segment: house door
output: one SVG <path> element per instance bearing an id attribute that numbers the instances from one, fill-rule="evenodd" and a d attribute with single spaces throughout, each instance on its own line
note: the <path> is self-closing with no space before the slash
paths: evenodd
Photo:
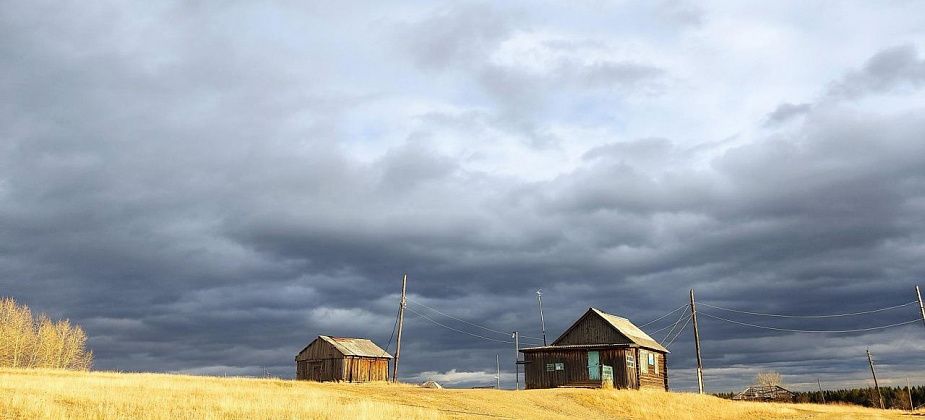
<path id="1" fill-rule="evenodd" d="M 632 389 L 637 389 L 638 385 L 636 369 L 636 359 L 632 350 L 633 349 L 628 349 L 625 355 L 626 365 L 626 387 Z"/>
<path id="2" fill-rule="evenodd" d="M 588 351 L 588 375 L 590 380 L 601 380 L 601 375 L 599 353 L 598 351 Z"/>

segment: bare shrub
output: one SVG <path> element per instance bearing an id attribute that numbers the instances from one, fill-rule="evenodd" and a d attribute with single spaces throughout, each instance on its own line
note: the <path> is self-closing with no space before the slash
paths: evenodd
<path id="1" fill-rule="evenodd" d="M 780 386 L 782 382 L 781 374 L 777 372 L 770 371 L 768 372 L 762 372 L 757 375 L 755 379 L 755 383 L 760 386 L 769 387 Z"/>
<path id="2" fill-rule="evenodd" d="M 71 324 L 69 320 L 53 321 L 43 314 L 35 317 L 27 306 L 17 304 L 12 298 L 0 298 L 0 367 L 25 368 L 49 368 L 79 370 L 89 370 L 92 365 L 93 354 L 86 349 L 86 334 L 80 326 Z"/>

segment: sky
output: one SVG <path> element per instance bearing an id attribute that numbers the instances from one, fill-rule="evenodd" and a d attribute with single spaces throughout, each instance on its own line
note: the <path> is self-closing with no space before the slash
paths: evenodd
<path id="1" fill-rule="evenodd" d="M 687 303 L 689 289 L 696 289 L 706 391 L 741 390 L 759 371 L 779 371 L 790 388 L 868 386 L 867 348 L 873 353 L 882 385 L 924 382 L 925 335 L 913 288 L 925 275 L 925 4 L 915 1 L 869 2 L 616 1 L 378 2 L 65 2 L 0 0 L 0 294 L 85 327 L 97 369 L 293 377 L 295 354 L 318 335 L 368 337 L 390 351 L 402 273 L 408 273 L 409 306 L 403 335 L 400 377 L 408 382 L 434 379 L 448 386 L 490 385 L 500 354 L 503 386 L 512 387 L 514 348 L 507 331 L 519 330 L 531 346 L 541 334 L 536 291 L 542 289 L 547 333 L 551 341 L 591 306 L 643 325 Z M 696 390 L 694 344 L 689 324 L 669 345 L 670 387 L 682 391 Z M 686 320 L 683 310 L 643 327 L 659 340 Z M 830 315 L 896 307 L 862 315 L 822 318 L 768 317 L 718 309 L 790 315 Z M 824 331 L 864 329 L 906 323 L 895 327 L 848 333 L 802 333 L 754 327 Z"/>

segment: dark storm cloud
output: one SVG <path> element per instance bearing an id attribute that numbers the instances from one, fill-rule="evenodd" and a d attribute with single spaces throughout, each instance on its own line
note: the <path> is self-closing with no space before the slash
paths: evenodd
<path id="1" fill-rule="evenodd" d="M 860 70 L 854 71 L 848 74 L 841 80 L 833 84 L 830 89 L 830 95 L 837 97 L 854 98 L 868 93 L 883 92 L 900 89 L 915 89 L 925 83 L 925 60 L 919 58 L 918 52 L 914 45 L 903 45 L 884 50 L 871 57 Z"/>
<path id="2" fill-rule="evenodd" d="M 495 44 L 502 40 L 512 29 L 511 21 L 513 17 L 500 12 L 487 3 L 483 4 L 468 3 L 455 5 L 448 8 L 439 8 L 431 12 L 420 21 L 410 25 L 400 27 L 399 36 L 401 44 L 405 46 L 412 55 L 419 66 L 429 69 L 440 70 L 449 70 L 463 64 L 475 64 L 485 60 Z"/>
<path id="3" fill-rule="evenodd" d="M 765 126 L 774 126 L 793 119 L 799 116 L 804 115 L 811 109 L 811 104 L 799 104 L 783 103 L 776 108 L 775 110 L 768 114 Z"/>
<path id="4" fill-rule="evenodd" d="M 408 66 L 337 80 L 340 70 L 357 68 L 363 41 L 337 40 L 351 52 L 344 63 L 329 63 L 310 38 L 308 47 L 282 42 L 298 36 L 252 30 L 270 24 L 240 19 L 237 14 L 283 19 L 265 10 L 162 8 L 135 10 L 37 8 L 4 4 L 0 22 L 0 260 L 2 291 L 41 311 L 71 318 L 88 329 L 100 369 L 292 375 L 292 356 L 317 334 L 366 336 L 385 346 L 392 326 L 401 272 L 410 272 L 413 310 L 463 329 L 420 303 L 505 333 L 466 329 L 504 342 L 512 329 L 537 338 L 535 289 L 543 288 L 549 338 L 553 338 L 591 305 L 645 322 L 683 303 L 690 287 L 708 304 L 771 312 L 827 313 L 888 306 L 910 300 L 910 287 L 925 271 L 921 242 L 925 237 L 925 118 L 915 109 L 872 114 L 834 102 L 780 106 L 768 120 L 793 120 L 768 137 L 730 147 L 694 146 L 663 137 L 620 139 L 585 147 L 577 166 L 533 182 L 467 166 L 471 156 L 440 151 L 431 140 L 447 133 L 463 133 L 469 141 L 491 143 L 503 137 L 559 141 L 538 127 L 561 98 L 641 94 L 663 82 L 671 70 L 619 56 L 585 63 L 563 58 L 537 74 L 489 62 L 489 53 L 520 27 L 510 13 L 483 4 L 426 11 L 421 18 L 363 27 L 402 39 L 388 51 L 402 51 Z M 787 375 L 823 371 L 834 379 L 856 371 L 856 356 L 866 344 L 880 343 L 883 360 L 909 360 L 908 328 L 826 339 L 824 348 L 802 346 L 805 337 L 743 328 L 704 317 L 705 363 L 716 373 L 715 387 L 738 386 L 755 366 L 774 366 Z M 357 115 L 383 105 L 382 85 L 404 81 L 391 73 L 415 72 L 422 80 L 454 73 L 489 93 L 489 105 L 456 112 L 433 108 L 413 115 L 415 127 L 374 157 L 358 157 Z M 466 384 L 485 380 L 475 373 L 492 369 L 495 354 L 510 355 L 513 346 L 458 334 L 410 313 L 403 362 L 409 379 L 429 370 Z M 920 86 L 918 54 L 906 47 L 882 52 L 835 83 L 841 93 Z M 673 386 L 690 387 L 690 338 L 683 334 L 672 349 Z M 347 17 L 341 10 L 311 9 L 315 25 Z M 912 310 L 863 321 L 875 326 L 915 317 Z M 846 320 L 819 326 L 850 329 L 858 321 Z M 237 43 L 234 35 L 247 28 L 255 32 Z M 565 41 L 544 46 L 567 50 L 575 46 Z M 892 371 L 916 368 L 897 362 Z M 825 361 L 836 349 L 841 361 Z"/>

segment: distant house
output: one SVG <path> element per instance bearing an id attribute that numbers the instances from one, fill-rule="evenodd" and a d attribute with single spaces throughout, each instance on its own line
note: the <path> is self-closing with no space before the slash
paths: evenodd
<path id="1" fill-rule="evenodd" d="M 631 389 L 668 389 L 667 355 L 669 351 L 633 324 L 628 319 L 606 313 L 590 307 L 583 315 L 549 346 L 526 348 L 520 350 L 524 355 L 524 370 L 526 389 L 564 387 L 600 387 L 607 380 L 612 380 L 613 387 Z"/>
<path id="2" fill-rule="evenodd" d="M 296 378 L 300 380 L 325 381 L 364 382 L 373 381 L 386 381 L 388 377 L 388 367 L 391 356 L 368 339 L 335 337 L 320 335 L 295 356 L 296 366 Z"/>
<path id="3" fill-rule="evenodd" d="M 732 397 L 733 400 L 777 402 L 792 402 L 794 394 L 790 391 L 780 386 L 775 385 L 771 386 L 765 386 L 753 385 Z"/>

